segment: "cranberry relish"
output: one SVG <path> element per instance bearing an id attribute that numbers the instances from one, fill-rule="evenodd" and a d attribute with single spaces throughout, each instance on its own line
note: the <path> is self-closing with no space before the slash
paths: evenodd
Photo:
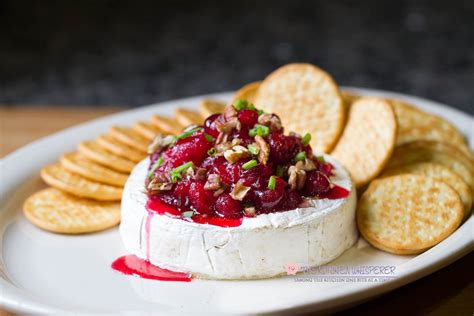
<path id="1" fill-rule="evenodd" d="M 177 210 L 174 214 L 184 218 L 191 218 L 199 222 L 204 218 L 240 219 L 245 216 L 252 217 L 258 214 L 290 210 L 303 205 L 304 197 L 327 197 L 333 188 L 329 178 L 333 171 L 333 166 L 321 157 L 315 157 L 309 144 L 311 137 L 308 133 L 303 137 L 293 133 L 285 135 L 279 117 L 256 109 L 254 105 L 240 99 L 232 105 L 227 106 L 223 114 L 214 114 L 206 119 L 203 126 L 190 126 L 179 136 L 157 136 L 150 147 L 151 159 L 146 185 L 150 200 L 166 204 Z"/>

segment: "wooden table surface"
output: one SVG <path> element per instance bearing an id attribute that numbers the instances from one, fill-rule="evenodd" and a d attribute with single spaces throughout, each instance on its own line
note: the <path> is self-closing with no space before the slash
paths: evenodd
<path id="1" fill-rule="evenodd" d="M 352 308 L 343 312 L 374 315 L 389 314 L 395 314 L 400 315 L 404 314 L 457 315 L 474 315 L 474 252 L 470 254 L 450 265 L 424 278 L 370 301 Z M 16 149 L 34 140 L 75 124 L 94 118 L 115 112 L 117 108 L 98 109 L 94 108 L 50 107 L 0 107 L 0 158 Z M 8 311 L 0 309 L 0 316 L 11 315 Z"/>

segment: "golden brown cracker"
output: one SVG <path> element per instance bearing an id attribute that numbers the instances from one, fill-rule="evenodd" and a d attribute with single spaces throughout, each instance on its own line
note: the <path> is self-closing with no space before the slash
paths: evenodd
<path id="1" fill-rule="evenodd" d="M 422 162 L 401 166 L 388 170 L 382 174 L 383 177 L 401 174 L 414 174 L 426 176 L 435 180 L 444 182 L 452 187 L 459 195 L 463 203 L 464 213 L 464 218 L 467 218 L 471 214 L 472 200 L 472 193 L 469 187 L 459 175 L 449 169 L 449 168 L 438 163 L 428 162 Z"/>
<path id="2" fill-rule="evenodd" d="M 92 141 L 85 141 L 80 143 L 78 147 L 78 151 L 83 155 L 89 159 L 117 171 L 122 172 L 130 173 L 134 167 L 135 163 L 129 160 L 113 154 L 106 150 L 102 147 L 96 142 Z"/>
<path id="3" fill-rule="evenodd" d="M 45 182 L 53 187 L 73 195 L 80 197 L 89 198 L 104 201 L 120 201 L 123 190 L 122 188 L 92 181 L 80 176 L 80 175 L 73 173 L 64 168 L 58 163 L 43 167 L 41 171 L 41 177 Z"/>
<path id="4" fill-rule="evenodd" d="M 175 115 L 176 119 L 181 126 L 185 126 L 186 127 L 192 125 L 203 125 L 203 118 L 200 113 L 188 109 L 182 108 L 177 108 L 175 111 Z"/>
<path id="5" fill-rule="evenodd" d="M 470 189 L 474 192 L 474 172 L 472 160 L 461 151 L 455 147 L 445 143 L 430 141 L 415 141 L 395 147 L 393 155 L 385 169 L 389 169 L 409 164 L 421 162 L 434 162 L 439 163 L 449 168 L 456 173 L 469 185 Z"/>
<path id="6" fill-rule="evenodd" d="M 391 105 L 382 99 L 373 97 L 363 97 L 351 105 L 348 117 L 348 121 L 342 136 L 331 154 L 347 168 L 356 187 L 360 187 L 366 184 L 380 173 L 392 154 L 396 139 L 396 132 L 397 128 L 396 121 Z"/>
<path id="7" fill-rule="evenodd" d="M 226 105 L 225 103 L 216 100 L 208 99 L 203 99 L 199 105 L 199 111 L 202 116 L 206 118 L 211 115 L 218 113 L 223 113 L 224 110 Z"/>
<path id="8" fill-rule="evenodd" d="M 96 163 L 92 160 L 88 159 L 83 155 L 77 152 L 71 152 L 63 155 L 60 158 L 61 165 L 66 169 L 72 172 L 91 180 L 99 182 L 116 186 L 123 187 L 128 177 L 128 175 L 113 170 Z"/>
<path id="9" fill-rule="evenodd" d="M 409 103 L 393 99 L 388 100 L 392 105 L 396 114 L 399 128 L 398 133 L 398 138 L 397 143 L 402 144 L 411 141 L 421 140 L 449 142 L 453 144 L 461 146 L 463 145 L 467 147 L 464 136 L 457 130 L 455 126 L 446 120 L 436 115 L 429 113 L 417 108 Z"/>
<path id="10" fill-rule="evenodd" d="M 140 121 L 133 126 L 133 129 L 139 134 L 150 141 L 152 141 L 158 134 L 163 133 L 163 131 L 152 124 L 148 122 Z"/>
<path id="11" fill-rule="evenodd" d="M 330 75 L 315 66 L 308 64 L 289 64 L 278 69 L 269 75 L 262 83 L 257 93 L 256 106 L 270 113 L 275 113 L 279 115 L 286 130 L 304 134 L 308 132 L 312 135 L 311 145 L 316 151 L 330 152 L 337 142 L 343 130 L 345 119 L 345 106 L 337 85 Z"/>
<path id="12" fill-rule="evenodd" d="M 104 133 L 97 138 L 97 143 L 105 149 L 112 153 L 130 160 L 134 162 L 139 162 L 146 157 L 146 153 L 143 152 L 127 145 L 122 142 L 118 141 L 113 137 Z"/>
<path id="13" fill-rule="evenodd" d="M 240 100 L 245 100 L 251 103 L 255 104 L 256 100 L 257 93 L 262 81 L 256 81 L 247 84 L 240 88 L 234 95 L 232 99 L 233 101 Z"/>
<path id="14" fill-rule="evenodd" d="M 118 141 L 139 151 L 141 151 L 145 154 L 149 145 L 150 141 L 142 136 L 134 130 L 132 128 L 120 126 L 114 126 L 109 129 L 110 135 Z"/>
<path id="15" fill-rule="evenodd" d="M 166 133 L 176 135 L 182 132 L 183 126 L 180 124 L 174 119 L 167 117 L 154 114 L 151 119 L 151 123 Z"/>
<path id="16" fill-rule="evenodd" d="M 120 221 L 120 203 L 116 202 L 105 202 L 76 197 L 53 188 L 48 188 L 35 193 L 24 202 L 23 209 L 26 218 L 35 225 L 41 228 L 55 233 L 74 234 L 89 233 L 103 230 L 117 225 Z"/>
<path id="17" fill-rule="evenodd" d="M 445 183 L 425 176 L 406 174 L 374 180 L 358 202 L 357 213 L 357 223 L 362 236 L 376 248 L 396 254 L 415 254 L 420 253 L 439 243 L 451 234 L 460 224 L 464 213 L 461 199 L 454 189 Z"/>

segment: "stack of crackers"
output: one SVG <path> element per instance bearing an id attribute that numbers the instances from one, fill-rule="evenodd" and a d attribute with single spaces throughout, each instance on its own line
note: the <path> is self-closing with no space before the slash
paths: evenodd
<path id="1" fill-rule="evenodd" d="M 70 234 L 79 234 L 100 231 L 117 225 L 120 221 L 120 202 L 124 186 L 129 174 L 137 163 L 146 157 L 149 144 L 158 134 L 175 134 L 180 133 L 183 127 L 194 124 L 201 124 L 204 118 L 211 114 L 222 111 L 224 104 L 210 100 L 205 100 L 199 105 L 200 113 L 181 108 L 176 109 L 174 118 L 156 115 L 152 116 L 149 122 L 140 121 L 135 123 L 132 128 L 123 126 L 114 126 L 94 140 L 81 142 L 77 147 L 77 151 L 64 154 L 59 158 L 59 162 L 44 167 L 41 171 L 41 177 L 50 187 L 37 192 L 26 200 L 23 207 L 26 218 L 39 227 L 52 232 Z"/>
<path id="2" fill-rule="evenodd" d="M 471 214 L 472 200 L 474 189 L 474 159 L 463 135 L 449 122 L 437 116 L 422 111 L 403 101 L 341 93 L 335 82 L 328 73 L 310 64 L 289 64 L 275 71 L 264 80 L 251 85 L 253 101 L 267 111 L 279 114 L 285 127 L 299 133 L 309 131 L 312 135 L 312 145 L 314 149 L 331 154 L 347 168 L 359 193 L 359 201 L 357 209 L 357 223 L 362 236 L 376 248 L 398 254 L 415 254 L 425 251 L 447 237 Z"/>
<path id="3" fill-rule="evenodd" d="M 471 212 L 474 183 L 473 155 L 461 133 L 450 122 L 398 100 L 356 95 L 341 91 L 332 76 L 317 67 L 309 64 L 289 64 L 278 69 L 263 80 L 249 83 L 237 91 L 232 100 L 242 99 L 253 103 L 267 112 L 279 115 L 286 130 L 301 133 L 312 133 L 311 146 L 318 152 L 330 153 L 347 168 L 358 191 L 357 223 L 362 236 L 375 247 L 395 254 L 417 254 L 435 245 L 451 234 Z M 51 231 L 65 233 L 81 233 L 101 230 L 117 224 L 120 218 L 119 202 L 124 183 L 135 164 L 146 156 L 148 145 L 158 133 L 178 134 L 187 125 L 202 124 L 203 118 L 222 111 L 225 105 L 219 101 L 205 100 L 199 105 L 199 112 L 178 108 L 174 118 L 154 115 L 149 122 L 137 122 L 132 128 L 115 126 L 95 140 L 80 143 L 77 152 L 63 154 L 59 163 L 44 167 L 40 176 L 52 187 L 35 194 L 26 201 L 24 209 L 28 219 L 40 227 Z"/>

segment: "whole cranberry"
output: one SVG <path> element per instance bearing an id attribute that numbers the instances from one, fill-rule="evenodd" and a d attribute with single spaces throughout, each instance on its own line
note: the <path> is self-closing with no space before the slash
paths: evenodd
<path id="1" fill-rule="evenodd" d="M 319 171 L 312 171 L 308 173 L 303 190 L 303 192 L 306 196 L 310 196 L 310 197 L 330 191 L 330 181 L 326 175 Z"/>
<path id="2" fill-rule="evenodd" d="M 213 147 L 213 143 L 208 141 L 205 136 L 203 132 L 197 132 L 192 135 L 183 139 L 178 140 L 174 146 L 167 151 L 167 155 L 174 161 L 174 166 L 176 167 L 186 162 L 193 161 L 195 165 L 200 165 L 203 160 L 208 157 L 208 150 Z"/>
<path id="3" fill-rule="evenodd" d="M 285 199 L 282 208 L 282 210 L 289 210 L 297 208 L 301 203 L 303 200 L 300 194 L 295 190 L 290 190 L 286 192 Z"/>
<path id="4" fill-rule="evenodd" d="M 245 186 L 249 186 L 255 189 L 261 189 L 265 188 L 268 184 L 268 180 L 273 173 L 272 163 L 265 164 L 267 165 L 262 164 L 258 164 L 258 165 L 250 169 L 246 170 L 242 170 L 241 176 L 240 178 Z"/>
<path id="5" fill-rule="evenodd" d="M 249 109 L 242 109 L 244 110 L 240 110 L 238 114 L 238 118 L 240 122 L 243 126 L 250 127 L 250 128 L 254 126 L 258 121 L 258 115 L 257 111 Z"/>
<path id="6" fill-rule="evenodd" d="M 271 133 L 268 139 L 268 143 L 270 147 L 270 158 L 274 163 L 282 165 L 290 163 L 292 160 L 301 149 L 301 141 L 298 137 L 294 136 L 286 136 L 282 134 L 278 133 Z"/>
<path id="7" fill-rule="evenodd" d="M 278 177 L 276 179 L 276 184 L 274 189 L 267 188 L 262 190 L 256 190 L 254 193 L 254 202 L 256 206 L 258 211 L 263 212 L 272 212 L 278 209 L 278 205 L 282 202 L 285 195 L 285 187 L 288 185 L 285 181 Z"/>
<path id="8" fill-rule="evenodd" d="M 244 146 L 245 147 L 252 143 L 253 143 L 254 139 L 253 138 L 249 136 L 249 127 L 245 126 L 242 126 L 240 130 L 237 130 L 235 129 L 232 134 L 232 139 L 239 138 L 241 142 L 240 145 Z"/>
<path id="9" fill-rule="evenodd" d="M 219 135 L 219 131 L 217 130 L 215 124 L 215 120 L 221 115 L 219 114 L 213 114 L 206 119 L 204 123 L 204 131 L 214 137 L 216 137 Z"/>
<path id="10" fill-rule="evenodd" d="M 221 194 L 217 199 L 216 203 L 215 204 L 215 209 L 217 214 L 225 218 L 239 218 L 243 216 L 242 212 L 242 208 L 240 202 L 235 200 L 228 194 Z"/>
<path id="11" fill-rule="evenodd" d="M 318 168 L 319 172 L 320 171 L 327 176 L 329 176 L 333 175 L 333 171 L 334 167 L 332 164 L 325 162 L 327 163 L 319 163 Z"/>
<path id="12" fill-rule="evenodd" d="M 212 211 L 209 206 L 210 204 L 207 198 L 209 196 L 204 188 L 204 184 L 200 182 L 191 182 L 191 184 L 189 187 L 189 203 L 194 209 L 196 211 L 201 214 L 208 214 Z"/>

